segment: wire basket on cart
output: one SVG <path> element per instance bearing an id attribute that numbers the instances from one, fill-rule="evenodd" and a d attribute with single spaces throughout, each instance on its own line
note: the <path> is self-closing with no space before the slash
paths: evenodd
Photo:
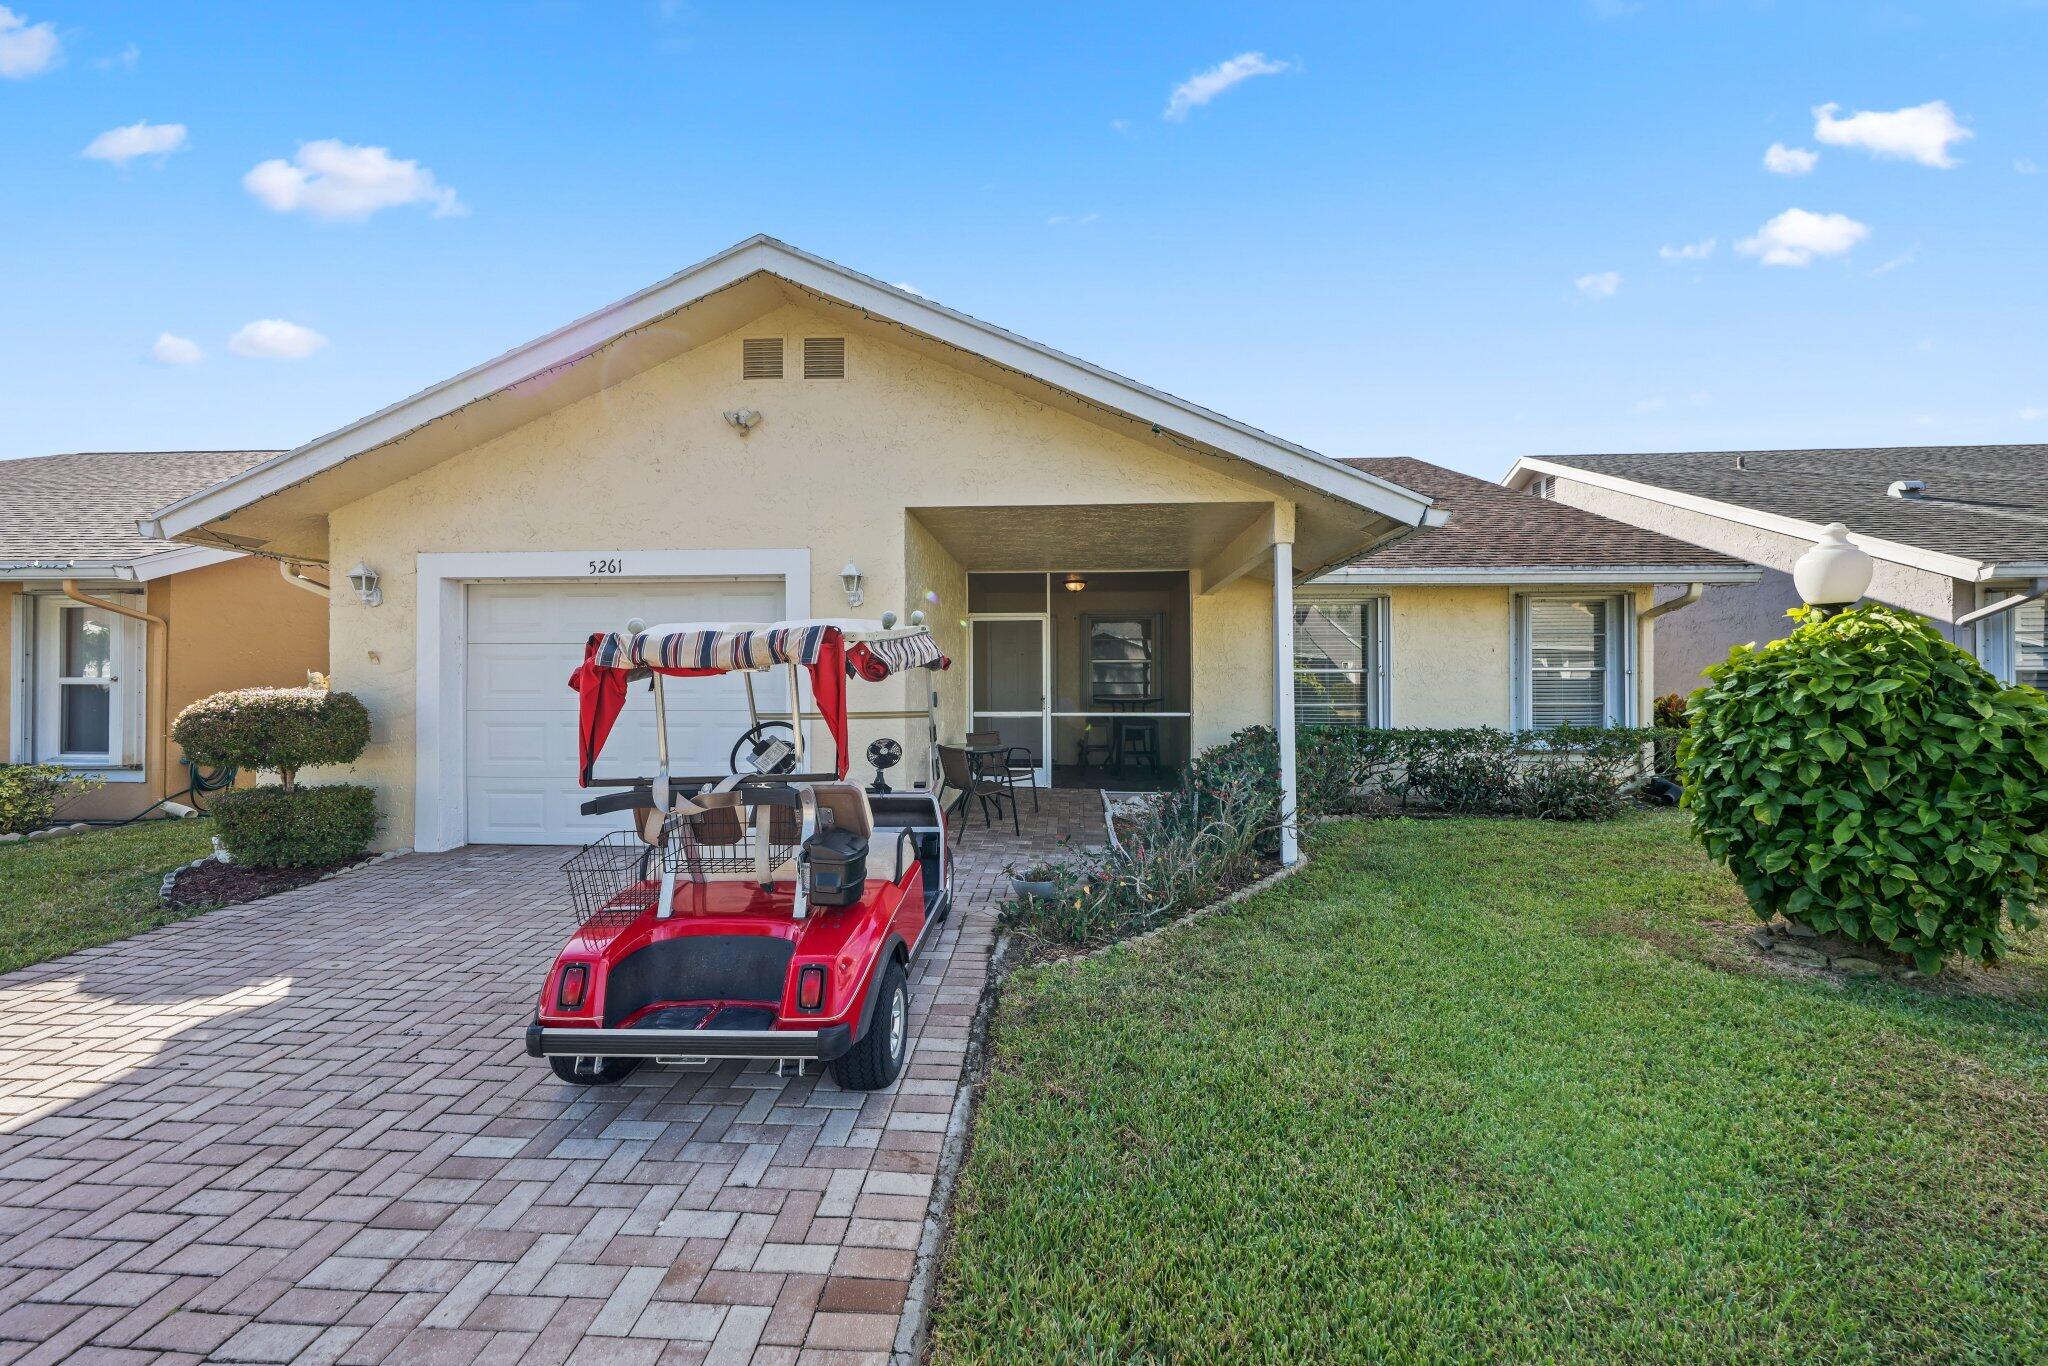
<path id="1" fill-rule="evenodd" d="M 677 884 L 739 878 L 757 872 L 762 835 L 750 810 L 725 807 L 694 816 L 671 818 L 669 838 L 652 846 L 633 831 L 614 831 L 580 850 L 561 866 L 569 885 L 570 903 L 580 925 L 625 925 L 657 905 L 663 874 L 673 865 Z M 770 806 L 765 863 L 771 877 L 786 878 L 800 841 L 800 818 L 794 809 Z"/>

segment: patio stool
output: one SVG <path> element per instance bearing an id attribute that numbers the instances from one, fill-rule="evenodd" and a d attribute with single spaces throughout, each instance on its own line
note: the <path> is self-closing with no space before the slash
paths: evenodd
<path id="1" fill-rule="evenodd" d="M 1153 718 L 1136 718 L 1115 721 L 1114 766 L 1119 772 L 1129 763 L 1142 759 L 1150 770 L 1157 772 L 1159 753 L 1159 721 Z"/>

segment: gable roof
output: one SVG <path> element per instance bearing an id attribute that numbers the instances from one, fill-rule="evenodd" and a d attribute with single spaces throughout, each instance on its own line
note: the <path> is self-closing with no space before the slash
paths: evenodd
<path id="1" fill-rule="evenodd" d="M 162 556 L 181 548 L 139 535 L 136 518 L 163 502 L 190 494 L 245 471 L 275 451 L 162 451 L 74 453 L 0 461 L 0 572 L 15 577 L 38 571 L 98 571 Z"/>
<path id="2" fill-rule="evenodd" d="M 1450 514 L 1444 527 L 1402 539 L 1363 555 L 1330 577 L 1343 581 L 1528 582 L 1750 581 L 1761 573 L 1741 560 L 1679 540 L 1410 457 L 1357 458 L 1347 462 L 1432 496 Z"/>
<path id="3" fill-rule="evenodd" d="M 1719 506 L 1695 508 L 1727 516 L 1731 508 L 1783 521 L 1782 527 L 1754 517 L 1736 519 L 1812 537 L 1828 522 L 1843 522 L 1874 555 L 1903 546 L 1964 563 L 1925 562 L 1925 566 L 1970 579 L 1997 573 L 1993 566 L 2048 563 L 2048 445 L 1995 445 L 1542 456 L 1518 461 L 1508 480 L 1521 484 L 1545 472 L 1624 483 L 1641 496 L 1695 500 Z M 1892 497 L 1886 492 L 1895 481 L 1924 480 L 1925 492 L 1913 497 Z"/>
<path id="4" fill-rule="evenodd" d="M 1154 439 L 1240 461 L 1320 496 L 1384 518 L 1400 530 L 1437 523 L 1428 498 L 1376 476 L 763 235 L 758 235 L 606 308 L 205 490 L 172 501 L 141 520 L 144 535 L 179 539 L 441 422 L 460 421 L 461 440 L 472 445 L 528 420 L 549 405 L 565 403 L 680 354 L 722 317 L 726 331 L 739 320 L 738 290 L 757 277 L 771 277 L 817 299 L 837 303 L 1062 394 L 1086 410 L 1118 416 Z M 607 349 L 601 373 L 572 384 L 565 377 L 577 362 Z M 680 313 L 701 305 L 708 311 L 704 329 L 672 325 Z M 303 497 L 289 514 L 304 523 L 323 514 Z M 231 542 L 260 549 L 260 540 Z"/>

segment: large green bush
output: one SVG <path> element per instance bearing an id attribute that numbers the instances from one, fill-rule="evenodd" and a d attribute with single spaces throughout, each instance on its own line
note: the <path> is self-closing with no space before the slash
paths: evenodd
<path id="1" fill-rule="evenodd" d="M 0 834 L 23 834 L 50 824 L 58 810 L 69 800 L 101 785 L 98 779 L 73 775 L 61 767 L 41 764 L 0 765 Z"/>
<path id="2" fill-rule="evenodd" d="M 363 704 L 351 694 L 318 688 L 255 688 L 218 693 L 188 705 L 175 720 L 170 736 L 193 762 L 211 767 L 231 766 L 242 770 L 276 770 L 286 791 L 293 789 L 298 768 L 311 765 L 346 764 L 359 757 L 369 740 L 369 716 Z"/>
<path id="3" fill-rule="evenodd" d="M 2007 688 L 1919 616 L 1874 603 L 1826 617 L 1804 608 L 1792 614 L 1802 623 L 1784 640 L 1736 648 L 1691 702 L 1692 727 L 1679 755 L 1686 800 L 1707 850 L 1734 871 L 1759 917 L 1780 914 L 1812 928 L 1910 953 L 1924 972 L 1956 952 L 1991 961 L 2005 951 L 2004 922 L 2030 927 L 2044 889 L 2043 860 L 2048 857 L 2048 697 L 2028 687 Z"/>
<path id="4" fill-rule="evenodd" d="M 217 797 L 211 807 L 221 840 L 236 863 L 253 867 L 316 867 L 345 863 L 362 856 L 375 834 L 376 810 L 373 790 L 360 785 L 338 784 L 305 787 L 294 790 L 268 785 L 232 790 Z"/>

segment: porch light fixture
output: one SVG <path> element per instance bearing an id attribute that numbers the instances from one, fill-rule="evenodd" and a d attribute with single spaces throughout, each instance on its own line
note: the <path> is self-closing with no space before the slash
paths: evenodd
<path id="1" fill-rule="evenodd" d="M 347 578 L 351 587 L 365 606 L 374 607 L 381 604 L 380 574 L 361 561 L 348 573 Z"/>
<path id="2" fill-rule="evenodd" d="M 723 412 L 724 420 L 736 430 L 744 438 L 761 421 L 762 415 L 758 410 L 747 409 L 729 410 Z"/>
<path id="3" fill-rule="evenodd" d="M 1066 591 L 1076 593 L 1083 591 L 1088 586 L 1085 577 L 1078 573 L 1069 573 L 1064 577 L 1062 586 Z"/>
<path id="4" fill-rule="evenodd" d="M 849 560 L 840 572 L 840 577 L 848 606 L 855 607 L 862 605 L 864 598 L 862 573 L 854 563 Z"/>
<path id="5" fill-rule="evenodd" d="M 1836 522 L 1824 526 L 1819 541 L 1794 563 L 1793 572 L 1795 587 L 1805 603 L 1824 609 L 1838 610 L 1852 605 L 1864 595 L 1873 578 L 1874 562 L 1870 555 L 1849 541 L 1846 525 Z"/>

